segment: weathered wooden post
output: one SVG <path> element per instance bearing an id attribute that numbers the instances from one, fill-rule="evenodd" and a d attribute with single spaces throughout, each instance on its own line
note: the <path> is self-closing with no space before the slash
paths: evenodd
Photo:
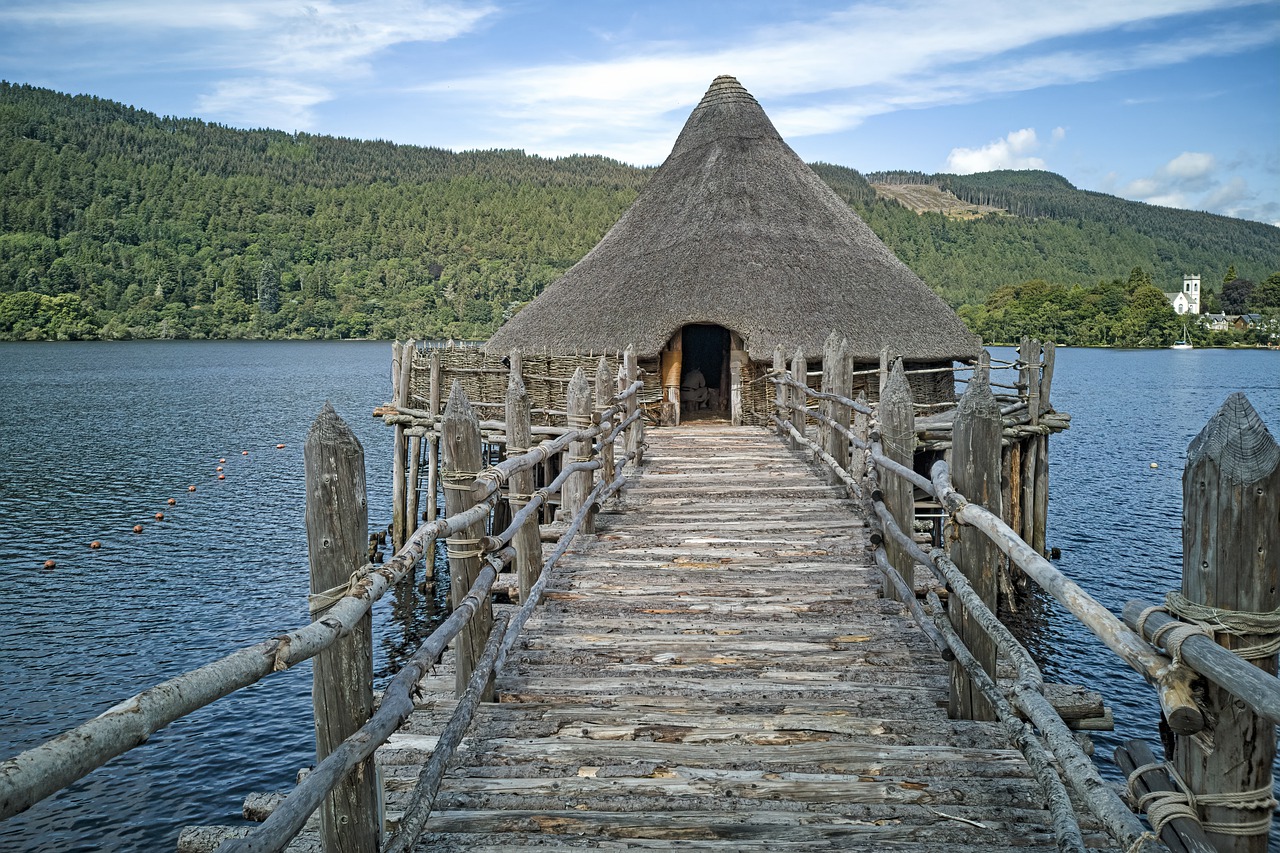
<path id="1" fill-rule="evenodd" d="M 832 385 L 835 394 L 849 398 L 851 392 L 850 362 L 848 355 L 849 344 L 847 338 L 842 338 L 835 350 L 835 361 L 832 372 Z M 833 427 L 831 445 L 828 451 L 836 461 L 838 465 L 848 471 L 850 467 L 850 443 L 848 437 Z M 851 412 L 848 406 L 838 403 L 832 403 L 832 412 L 835 422 L 848 430 L 851 424 Z M 835 484 L 840 482 L 838 477 L 833 476 L 829 482 Z"/>
<path id="2" fill-rule="evenodd" d="M 569 382 L 566 395 L 566 402 L 568 427 L 573 430 L 582 430 L 591 428 L 592 392 L 583 368 L 578 366 Z M 583 504 L 592 487 L 593 472 L 587 471 L 570 475 L 561 489 L 561 511 L 565 522 L 569 522 Z M 566 463 L 589 461 L 592 457 L 593 441 L 589 440 L 570 442 Z M 592 519 L 588 516 L 582 528 L 584 532 L 594 532 Z"/>
<path id="3" fill-rule="evenodd" d="M 613 385 L 606 358 L 602 355 L 597 364 L 594 391 L 596 411 L 601 413 L 602 432 L 600 437 L 602 442 L 607 437 L 617 419 L 616 414 L 604 419 L 603 413 L 611 404 Z M 612 483 L 615 475 L 615 448 L 613 442 L 603 446 L 601 451 L 602 468 L 600 472 L 604 483 Z"/>
<path id="4" fill-rule="evenodd" d="M 1032 544 L 1035 539 L 1036 515 L 1035 516 L 1037 475 L 1040 443 L 1037 436 L 1028 436 L 1023 444 L 1021 484 L 1022 490 L 1020 501 L 1022 523 L 1021 534 L 1024 541 Z M 1040 415 L 1040 344 L 1038 340 L 1024 337 L 1021 342 L 1020 359 L 1024 364 L 1022 375 L 1026 390 L 1029 424 L 1034 427 L 1039 425 Z M 1043 553 L 1042 547 L 1036 553 Z"/>
<path id="5" fill-rule="evenodd" d="M 1276 651 L 1251 654 L 1241 652 L 1274 639 L 1280 602 L 1280 449 L 1243 393 L 1233 393 L 1189 446 L 1183 478 L 1183 569 L 1181 597 L 1171 596 L 1170 609 L 1181 616 L 1215 624 L 1215 640 L 1273 676 L 1277 673 Z M 1210 842 L 1223 853 L 1265 853 L 1274 808 L 1272 768 L 1276 752 L 1275 728 L 1218 685 L 1206 681 L 1204 707 L 1212 729 L 1192 736 L 1177 736 L 1173 764 L 1198 799 L 1200 818 Z"/>
<path id="6" fill-rule="evenodd" d="M 427 464 L 426 509 L 422 517 L 424 521 L 434 521 L 438 516 L 437 493 L 439 489 L 439 435 L 433 425 L 431 433 L 427 437 Z M 441 355 L 438 349 L 432 348 L 428 354 L 429 376 L 428 410 L 434 418 L 440 414 L 442 375 Z M 424 551 L 424 579 L 434 579 L 435 563 L 435 539 L 433 538 Z"/>
<path id="7" fill-rule="evenodd" d="M 1002 431 L 1000 408 L 989 385 L 989 357 L 984 351 L 965 392 L 957 404 L 950 464 L 954 487 L 970 501 L 980 504 L 996 515 L 1001 515 L 1000 451 Z M 980 531 L 955 525 L 952 521 L 950 556 L 991 611 L 996 612 L 999 551 Z M 995 677 L 996 647 L 979 625 L 968 617 L 958 597 L 952 595 L 947 602 L 950 620 L 963 642 L 987 672 Z M 984 697 L 975 689 L 958 664 L 953 662 L 948 710 L 951 718 L 995 720 L 994 711 Z"/>
<path id="8" fill-rule="evenodd" d="M 393 449 L 392 516 L 391 538 L 393 552 L 398 551 L 404 542 L 407 523 L 404 516 L 407 508 L 406 489 L 407 440 L 403 423 L 394 426 Z M 392 366 L 392 390 L 393 406 L 402 407 L 407 405 L 408 384 L 404 377 L 403 364 L 404 352 L 401 341 L 393 341 Z"/>
<path id="9" fill-rule="evenodd" d="M 914 424 L 914 406 L 908 381 L 900 358 L 894 364 L 877 408 L 883 453 L 890 459 L 909 468 L 913 467 L 917 437 Z M 914 488 L 911 483 L 891 472 L 881 472 L 880 486 L 887 505 L 900 529 L 909 536 L 913 532 L 914 512 Z M 908 588 L 914 589 L 914 569 L 915 561 L 895 539 L 889 537 L 885 543 L 887 556 L 894 567 L 903 578 Z M 901 599 L 894 586 L 886 577 L 883 582 L 883 597 Z"/>
<path id="10" fill-rule="evenodd" d="M 799 385 L 791 387 L 791 404 L 790 421 L 801 437 L 805 436 L 807 431 L 807 395 L 805 391 L 807 384 L 807 364 L 802 350 L 798 348 L 793 357 L 791 364 L 791 376 Z M 801 446 L 799 439 L 792 437 L 791 446 L 793 450 L 798 450 Z"/>
<path id="11" fill-rule="evenodd" d="M 887 345 L 880 351 L 878 394 L 882 396 L 889 377 L 889 372 L 895 358 L 895 354 L 890 350 Z M 876 399 L 880 399 L 879 395 Z"/>
<path id="12" fill-rule="evenodd" d="M 322 612 L 343 596 L 354 571 L 364 564 L 368 535 L 364 453 L 358 439 L 327 402 L 311 427 L 304 445 L 306 504 L 305 508 L 313 618 L 322 618 Z M 313 669 L 313 700 L 318 760 L 322 760 L 369 719 L 373 712 L 371 614 L 364 615 L 352 632 L 316 656 Z M 377 849 L 381 827 L 376 823 L 381 804 L 373 762 L 370 758 L 357 766 L 326 798 L 320 810 L 323 845 L 326 853 L 371 853 Z"/>
<path id="13" fill-rule="evenodd" d="M 773 358 L 773 372 L 780 383 L 775 386 L 775 407 L 777 416 L 780 421 L 786 421 L 790 419 L 788 408 L 789 393 L 787 387 L 780 382 L 785 378 L 785 373 L 787 368 L 785 354 L 782 345 L 778 344 L 775 348 Z M 786 433 L 783 425 L 779 424 L 777 428 L 778 434 L 785 437 Z"/>
<path id="14" fill-rule="evenodd" d="M 677 332 L 660 353 L 660 370 L 663 393 L 661 422 L 663 426 L 679 426 L 681 413 L 680 397 L 682 374 L 682 332 Z"/>
<path id="15" fill-rule="evenodd" d="M 471 489 L 483 465 L 479 422 L 460 383 L 455 380 L 445 409 L 441 432 L 443 480 L 446 515 L 452 517 L 468 510 L 476 504 Z M 481 540 L 484 534 L 484 523 L 481 519 L 448 539 L 446 544 L 450 570 L 450 605 L 454 609 L 461 605 L 480 571 Z M 465 693 L 468 681 L 487 640 L 493 621 L 490 596 L 485 596 L 479 608 L 456 638 L 456 695 L 460 697 Z M 492 701 L 491 684 L 485 693 L 484 701 Z"/>
<path id="16" fill-rule="evenodd" d="M 835 393 L 834 377 L 839 345 L 839 337 L 833 329 L 824 342 L 820 391 L 827 394 Z M 818 445 L 825 452 L 834 457 L 833 435 L 837 434 L 826 418 L 834 419 L 835 403 L 825 399 L 820 399 L 818 409 L 825 417 L 818 420 Z M 829 476 L 829 482 L 839 482 L 833 471 Z"/>
<path id="17" fill-rule="evenodd" d="M 635 453 L 632 464 L 638 469 L 642 461 L 643 445 L 643 419 L 641 418 L 633 422 L 627 430 L 626 447 L 628 455 Z M 628 388 L 637 381 L 639 374 L 638 364 L 633 343 L 628 345 L 623 354 L 623 366 Z M 627 412 L 628 418 L 639 409 L 639 394 L 633 394 L 627 401 Z"/>
<path id="18" fill-rule="evenodd" d="M 1032 509 L 1035 520 L 1034 538 L 1029 543 L 1040 554 L 1046 554 L 1047 526 L 1047 514 L 1049 491 L 1048 435 L 1037 436 L 1037 462 L 1035 470 L 1035 502 Z M 1056 344 L 1052 341 L 1046 341 L 1043 346 L 1043 358 L 1039 392 L 1039 413 L 1043 414 L 1053 409 L 1049 398 L 1056 355 Z"/>
<path id="19" fill-rule="evenodd" d="M 526 387 L 523 381 L 520 353 L 511 354 L 511 367 L 506 397 L 507 455 L 511 458 L 527 452 L 532 444 L 530 406 Z M 521 602 L 527 601 L 532 587 L 536 582 L 541 566 L 541 547 L 536 513 L 517 530 L 511 542 L 516 552 L 515 562 Z M 532 495 L 535 474 L 531 468 L 511 474 L 508 499 L 514 515 L 527 505 Z"/>

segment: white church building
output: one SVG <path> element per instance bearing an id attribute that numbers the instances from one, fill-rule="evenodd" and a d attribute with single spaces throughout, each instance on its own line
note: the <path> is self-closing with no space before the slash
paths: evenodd
<path id="1" fill-rule="evenodd" d="M 1180 292 L 1166 293 L 1176 313 L 1180 315 L 1190 314 L 1197 315 L 1201 314 L 1200 276 L 1187 274 L 1183 278 L 1183 286 Z"/>

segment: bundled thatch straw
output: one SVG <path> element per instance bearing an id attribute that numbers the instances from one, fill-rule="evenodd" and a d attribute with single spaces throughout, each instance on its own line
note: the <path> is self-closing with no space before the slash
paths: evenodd
<path id="1" fill-rule="evenodd" d="M 752 361 L 769 361 L 778 343 L 790 355 L 798 348 L 816 358 L 833 329 L 848 338 L 853 357 L 874 361 L 884 346 L 917 362 L 975 358 L 981 345 L 947 305 L 896 257 L 855 213 L 786 145 L 754 98 L 733 77 L 718 76 L 689 118 L 672 152 L 628 211 L 587 256 L 495 333 L 486 348 L 494 354 L 518 348 L 531 352 L 612 351 L 634 342 L 640 357 L 652 357 L 687 323 L 717 324 L 740 334 Z"/>

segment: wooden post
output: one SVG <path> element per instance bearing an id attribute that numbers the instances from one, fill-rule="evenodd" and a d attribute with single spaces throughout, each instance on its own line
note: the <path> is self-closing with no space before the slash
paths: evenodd
<path id="1" fill-rule="evenodd" d="M 602 355 L 598 362 L 595 377 L 594 393 L 596 410 L 602 412 L 610 406 L 613 384 L 606 358 Z M 611 483 L 615 475 L 615 445 L 611 443 L 604 446 L 601 451 L 602 463 L 601 475 L 605 483 Z M 615 415 L 610 417 L 600 436 L 602 442 L 607 436 L 617 419 Z"/>
<path id="2" fill-rule="evenodd" d="M 869 417 L 863 411 L 854 411 L 852 418 L 853 422 L 852 427 L 852 431 L 864 445 L 868 443 L 870 428 Z M 868 400 L 866 390 L 862 389 L 854 400 L 864 407 L 868 405 Z M 861 467 L 859 467 L 858 475 L 861 475 Z"/>
<path id="3" fill-rule="evenodd" d="M 804 390 L 807 385 L 807 363 L 801 349 L 797 348 L 791 363 L 791 375 L 798 382 L 800 387 L 791 387 L 791 404 L 790 421 L 800 435 L 804 436 L 807 432 L 807 396 Z M 798 439 L 792 437 L 791 446 L 793 450 L 798 450 L 801 446 Z"/>
<path id="4" fill-rule="evenodd" d="M 1023 442 L 1021 483 L 1022 491 L 1020 502 L 1022 522 L 1020 533 L 1026 543 L 1034 543 L 1036 522 L 1035 509 L 1039 443 L 1038 436 L 1028 436 Z M 1026 366 L 1023 371 L 1030 423 L 1033 427 L 1038 425 L 1040 417 L 1040 374 L 1039 369 L 1040 345 L 1037 339 L 1023 338 L 1019 356 Z M 1038 549 L 1036 553 L 1042 553 L 1044 549 Z"/>
<path id="5" fill-rule="evenodd" d="M 632 464 L 638 469 L 642 461 L 643 445 L 643 432 L 644 426 L 641 419 L 637 419 L 627 430 L 626 446 L 628 454 L 635 454 Z M 628 344 L 623 354 L 623 367 L 628 388 L 638 380 L 639 371 L 634 344 Z M 629 418 L 639 407 L 638 393 L 629 398 L 627 404 L 627 414 Z"/>
<path id="6" fill-rule="evenodd" d="M 327 402 L 311 427 L 304 445 L 306 496 L 305 514 L 311 576 L 310 587 L 314 598 L 313 615 L 318 616 L 325 600 L 341 594 L 355 570 L 364 564 L 368 537 L 364 452 L 353 432 Z M 364 615 L 352 632 L 316 656 L 313 669 L 313 699 L 318 760 L 323 760 L 348 737 L 368 721 L 373 711 L 371 614 Z M 372 758 L 360 763 L 326 798 L 320 810 L 323 848 L 327 853 L 371 853 L 377 849 L 381 828 L 376 821 L 381 805 Z"/>
<path id="7" fill-rule="evenodd" d="M 735 333 L 731 333 L 730 368 L 730 404 L 731 426 L 741 426 L 743 422 L 743 392 L 744 374 L 749 367 L 750 361 L 748 354 L 743 350 L 741 338 Z"/>
<path id="8" fill-rule="evenodd" d="M 835 361 L 832 372 L 832 386 L 835 393 L 847 397 L 851 394 L 851 381 L 847 339 L 842 338 L 835 350 Z M 831 446 L 828 451 L 840 466 L 847 471 L 850 469 L 850 443 L 848 437 L 833 428 Z M 836 403 L 832 405 L 833 418 L 840 425 L 848 429 L 851 424 L 851 411 L 846 405 Z M 838 476 L 831 480 L 832 484 L 840 482 Z M 856 477 L 861 477 L 861 471 L 853 472 Z"/>
<path id="9" fill-rule="evenodd" d="M 1001 514 L 1000 451 L 1002 416 L 989 384 L 989 356 L 984 352 L 969 384 L 957 405 L 950 464 L 955 488 L 970 501 L 980 504 L 997 516 Z M 994 613 L 997 608 L 997 575 L 1000 552 L 980 531 L 953 524 L 950 539 L 950 555 L 983 601 Z M 996 645 L 967 614 L 957 596 L 951 596 L 948 603 L 950 620 L 966 646 L 988 674 L 995 678 Z M 994 710 L 953 661 L 948 711 L 951 718 L 995 720 Z"/>
<path id="10" fill-rule="evenodd" d="M 1184 478 L 1182 597 L 1191 604 L 1212 609 L 1203 618 L 1219 613 L 1223 622 L 1231 623 L 1230 612 L 1275 613 L 1280 604 L 1280 449 L 1243 393 L 1235 392 L 1228 399 L 1189 446 Z M 1272 766 L 1276 753 L 1275 728 L 1212 682 L 1206 682 L 1203 706 L 1211 728 L 1192 736 L 1177 736 L 1173 764 L 1195 795 L 1235 795 L 1256 791 L 1241 798 L 1254 804 L 1242 807 L 1200 803 L 1199 813 L 1210 842 L 1223 853 L 1265 853 L 1273 808 Z M 1228 649 L 1248 648 L 1272 637 L 1257 634 L 1235 635 L 1218 631 L 1214 640 Z M 1251 662 L 1270 675 L 1278 673 L 1275 652 Z M 1214 830 L 1215 825 L 1247 832 L 1250 824 L 1254 831 L 1239 835 Z"/>
<path id="11" fill-rule="evenodd" d="M 888 381 L 890 369 L 894 359 L 894 355 L 887 346 L 881 349 L 880 356 L 878 392 L 877 401 L 882 398 L 885 386 Z"/>
<path id="12" fill-rule="evenodd" d="M 777 416 L 782 422 L 790 419 L 788 408 L 789 393 L 786 387 L 780 384 L 775 387 L 775 407 Z M 780 343 L 775 348 L 773 358 L 773 371 L 781 380 L 787 369 L 785 353 Z M 781 436 L 786 436 L 785 428 L 779 424 L 777 433 Z"/>
<path id="13" fill-rule="evenodd" d="M 479 422 L 459 381 L 455 380 L 445 409 L 441 432 L 443 476 L 446 515 L 452 517 L 470 509 L 474 504 L 471 487 L 483 465 Z M 458 607 L 475 581 L 480 569 L 480 543 L 484 533 L 484 521 L 478 521 L 447 541 L 450 571 L 450 606 Z M 480 608 L 459 634 L 456 641 L 456 696 L 462 696 L 487 639 L 493 621 L 490 597 L 486 596 Z M 491 685 L 486 691 L 484 701 L 492 701 Z"/>
<path id="14" fill-rule="evenodd" d="M 901 359 L 896 359 L 877 408 L 883 452 L 892 460 L 909 468 L 913 467 L 916 442 L 913 401 Z M 914 517 L 914 488 L 911 483 L 891 472 L 881 472 L 880 486 L 887 505 L 900 529 L 908 535 L 912 534 Z M 908 589 L 914 589 L 914 559 L 896 540 L 889 538 L 885 543 L 887 555 L 894 567 L 905 581 Z M 899 598 L 896 587 L 885 577 L 882 589 L 884 598 Z"/>
<path id="15" fill-rule="evenodd" d="M 834 329 L 824 342 L 820 391 L 830 394 L 835 392 L 834 379 L 835 363 L 838 357 L 839 338 Z M 818 419 L 818 446 L 834 457 L 833 437 L 834 431 L 827 420 Z M 833 402 L 823 399 L 819 403 L 819 411 L 828 418 L 833 418 L 836 406 Z M 833 472 L 829 476 L 829 481 L 840 482 Z"/>
<path id="16" fill-rule="evenodd" d="M 406 494 L 406 477 L 407 443 L 404 424 L 396 424 L 394 429 L 393 448 L 392 517 L 392 552 L 398 551 L 405 541 L 406 520 L 404 516 L 407 507 Z M 403 350 L 401 342 L 397 340 L 393 343 L 392 364 L 392 386 L 393 404 L 398 407 L 407 405 L 407 386 L 402 368 Z"/>
<path id="17" fill-rule="evenodd" d="M 566 401 L 568 427 L 574 430 L 591 428 L 592 392 L 582 367 L 577 367 L 567 388 Z M 560 506 L 564 521 L 568 522 L 582 505 L 592 488 L 593 474 L 589 471 L 570 475 L 562 487 Z M 592 455 L 592 441 L 571 441 L 567 452 L 566 463 L 589 460 Z M 588 518 L 582 528 L 583 532 L 594 532 L 592 519 Z"/>
<path id="18" fill-rule="evenodd" d="M 1034 538 L 1029 542 L 1037 552 L 1043 554 L 1047 552 L 1047 515 L 1049 492 L 1048 435 L 1037 436 L 1038 451 L 1035 472 L 1035 502 L 1032 510 L 1035 520 Z M 1056 354 L 1056 344 L 1052 341 L 1045 341 L 1042 370 L 1040 384 L 1040 409 L 1041 414 L 1052 410 L 1049 397 Z"/>
<path id="19" fill-rule="evenodd" d="M 508 458 L 524 454 L 530 447 L 532 442 L 529 398 L 522 377 L 522 367 L 519 353 L 512 353 L 508 387 L 506 396 L 507 450 Z M 542 557 L 537 518 L 535 514 L 515 533 L 512 542 L 516 552 L 515 562 L 521 603 L 527 601 L 532 587 L 536 582 L 541 569 Z M 534 472 L 529 469 L 516 472 L 510 478 L 509 501 L 513 515 L 528 503 L 534 487 Z"/>

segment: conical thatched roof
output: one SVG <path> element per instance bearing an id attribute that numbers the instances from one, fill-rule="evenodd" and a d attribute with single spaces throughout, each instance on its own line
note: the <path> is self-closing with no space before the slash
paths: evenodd
<path id="1" fill-rule="evenodd" d="M 912 360 L 941 360 L 976 357 L 982 343 L 959 319 L 784 142 L 755 99 L 731 76 L 718 77 L 689 117 L 671 153 L 629 209 L 588 255 L 497 331 L 486 346 L 489 351 L 614 352 L 633 342 L 640 357 L 654 356 L 680 327 L 692 323 L 718 324 L 742 335 L 752 361 L 769 361 L 777 343 L 790 355 L 799 347 L 811 357 L 820 355 L 824 341 L 834 329 L 848 338 L 853 356 L 872 360 L 885 345 Z"/>

